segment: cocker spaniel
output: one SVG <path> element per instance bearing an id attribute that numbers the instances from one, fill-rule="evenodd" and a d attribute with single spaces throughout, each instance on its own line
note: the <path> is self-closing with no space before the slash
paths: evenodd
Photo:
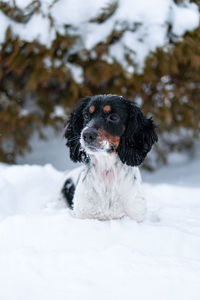
<path id="1" fill-rule="evenodd" d="M 157 135 L 155 131 L 155 126 L 151 118 L 145 117 L 140 108 L 133 102 L 121 96 L 113 95 L 99 95 L 91 97 L 87 97 L 81 100 L 79 105 L 74 111 L 68 121 L 65 131 L 66 144 L 69 148 L 70 152 L 70 158 L 75 162 L 83 162 L 85 165 L 68 173 L 62 190 L 62 194 L 67 201 L 69 207 L 73 209 L 75 216 L 81 218 L 96 218 L 102 220 L 123 218 L 123 216 L 127 216 L 139 222 L 144 220 L 146 208 L 146 202 L 142 192 L 141 177 L 138 167 L 143 161 L 153 145 L 157 140 Z"/>

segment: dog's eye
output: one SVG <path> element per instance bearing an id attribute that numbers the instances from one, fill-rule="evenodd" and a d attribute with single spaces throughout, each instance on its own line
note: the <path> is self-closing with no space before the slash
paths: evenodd
<path id="1" fill-rule="evenodd" d="M 108 114 L 107 121 L 114 123 L 115 123 L 119 122 L 120 118 L 118 114 L 114 113 L 113 113 L 109 115 Z"/>

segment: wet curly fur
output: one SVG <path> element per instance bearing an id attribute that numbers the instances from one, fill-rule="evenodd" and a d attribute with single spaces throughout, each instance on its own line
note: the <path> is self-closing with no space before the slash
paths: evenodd
<path id="1" fill-rule="evenodd" d="M 71 115 L 67 123 L 64 136 L 67 140 L 66 144 L 70 151 L 70 158 L 75 162 L 83 162 L 85 165 L 77 174 L 76 178 L 69 174 L 66 179 L 62 192 L 65 198 L 77 217 L 105 219 L 118 218 L 127 215 L 138 221 L 143 221 L 146 207 L 144 198 L 142 194 L 140 174 L 137 167 L 143 162 L 147 154 L 151 149 L 153 144 L 157 141 L 157 135 L 155 131 L 155 126 L 151 118 L 147 118 L 136 104 L 128 99 L 115 95 L 98 95 L 96 96 L 83 98 L 78 106 Z M 127 196 L 126 188 L 129 192 Z"/>

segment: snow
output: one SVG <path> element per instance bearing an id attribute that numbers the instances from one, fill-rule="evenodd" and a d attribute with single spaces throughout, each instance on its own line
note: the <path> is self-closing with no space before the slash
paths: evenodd
<path id="1" fill-rule="evenodd" d="M 185 187 L 185 186 L 192 187 L 200 187 L 200 141 L 196 141 L 194 148 L 191 152 L 187 153 L 171 153 L 168 158 L 169 164 L 166 166 L 159 169 L 155 172 L 151 173 L 143 171 L 143 176 L 144 180 L 153 184 L 158 183 L 168 183 L 172 185 L 180 186 Z"/>
<path id="2" fill-rule="evenodd" d="M 72 300 L 85 299 L 131 299 L 144 300 L 148 299 L 161 300 L 200 300 L 200 294 L 200 159 L 199 144 L 197 144 L 193 159 L 185 155 L 172 154 L 169 166 L 161 169 L 154 173 L 143 172 L 144 188 L 148 204 L 147 216 L 145 222 L 139 224 L 127 218 L 119 220 L 104 221 L 75 219 L 69 210 L 59 198 L 58 194 L 65 176 L 64 171 L 59 171 L 49 164 L 43 165 L 0 165 L 0 299 L 9 300 L 42 299 L 68 299 Z M 39 147 L 35 136 L 35 157 L 32 153 L 32 162 L 40 161 L 44 163 L 45 145 Z M 51 148 L 52 152 L 57 154 L 57 166 L 66 154 L 58 151 L 58 147 L 55 148 L 57 137 L 46 142 L 46 149 Z M 49 149 L 46 153 L 46 159 L 51 157 Z M 75 165 L 69 165 L 67 161 L 65 167 L 71 168 Z M 63 142 L 64 149 L 64 140 L 60 140 L 59 148 Z"/>
<path id="3" fill-rule="evenodd" d="M 11 166 L 1 165 L 0 172 L 0 188 L 1 192 L 0 205 L 0 217 L 4 218 L 5 216 L 9 215 L 13 215 L 27 213 L 34 213 L 38 212 L 48 203 L 50 199 L 50 195 L 55 191 L 57 186 L 60 186 L 60 182 L 62 178 L 61 174 L 57 171 L 50 165 L 46 165 L 43 167 L 35 165 L 33 166 L 26 165 L 21 167 L 17 166 Z"/>
<path id="4" fill-rule="evenodd" d="M 189 30 L 195 29 L 199 23 L 199 20 L 194 18 L 194 12 L 196 11 L 196 7 L 193 2 L 190 7 L 191 9 L 192 10 L 188 10 L 188 7 L 182 7 L 178 9 L 176 8 L 178 7 L 174 6 L 173 13 L 173 29 L 172 31 L 175 35 L 180 36 L 184 34 L 185 32 L 185 28 L 190 28 Z"/>
<path id="5" fill-rule="evenodd" d="M 57 169 L 63 171 L 67 169 L 71 169 L 79 165 L 72 162 L 69 157 L 69 151 L 65 145 L 66 141 L 63 136 L 64 132 L 63 133 L 59 132 L 55 132 L 51 127 L 43 128 L 43 132 L 47 139 L 43 140 L 40 139 L 38 133 L 35 133 L 30 140 L 30 145 L 32 152 L 26 154 L 24 157 L 20 156 L 17 157 L 17 164 L 29 164 L 33 165 L 36 164 L 45 165 L 50 162 Z"/>
<path id="6" fill-rule="evenodd" d="M 138 70 L 142 69 L 146 56 L 157 47 L 162 47 L 168 44 L 167 30 L 170 23 L 172 31 L 176 36 L 181 37 L 187 30 L 193 30 L 199 26 L 199 13 L 197 5 L 186 0 L 181 4 L 177 4 L 172 0 L 118 0 L 118 7 L 112 16 L 107 20 L 99 25 L 90 21 L 98 16 L 111 2 L 107 0 L 81 0 L 67 0 L 69 1 L 61 0 L 57 1 L 51 0 L 47 1 L 41 1 L 41 6 L 39 12 L 33 15 L 27 24 L 22 24 L 12 21 L 0 11 L 0 45 L 4 40 L 7 27 L 11 26 L 13 33 L 30 42 L 37 38 L 43 44 L 50 47 L 56 36 L 56 32 L 62 34 L 66 34 L 66 25 L 71 25 L 67 32 L 71 34 L 80 36 L 77 43 L 71 51 L 78 52 L 83 48 L 91 51 L 99 42 L 104 42 L 114 29 L 119 30 L 125 29 L 125 33 L 120 40 L 110 47 L 108 56 L 103 59 L 109 61 L 116 60 L 126 68 L 130 72 L 134 72 L 134 67 L 129 65 L 125 58 L 126 52 L 131 53 L 132 58 L 138 67 Z M 32 0 L 16 0 L 16 5 L 22 9 L 26 9 Z M 49 17 L 50 15 L 54 23 L 52 27 Z M 74 71 L 80 73 L 80 78 L 78 82 L 81 82 L 81 75 L 80 71 Z M 7 0 L 7 2 L 12 5 L 13 1 Z"/>

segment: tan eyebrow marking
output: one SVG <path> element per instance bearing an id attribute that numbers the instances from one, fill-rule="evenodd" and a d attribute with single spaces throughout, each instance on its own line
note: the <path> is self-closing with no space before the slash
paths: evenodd
<path id="1" fill-rule="evenodd" d="M 93 105 L 89 107 L 89 112 L 92 113 L 95 111 L 95 106 Z"/>
<path id="2" fill-rule="evenodd" d="M 111 106 L 109 105 L 105 105 L 103 109 L 104 112 L 107 113 L 105 112 L 110 112 L 111 110 Z"/>

